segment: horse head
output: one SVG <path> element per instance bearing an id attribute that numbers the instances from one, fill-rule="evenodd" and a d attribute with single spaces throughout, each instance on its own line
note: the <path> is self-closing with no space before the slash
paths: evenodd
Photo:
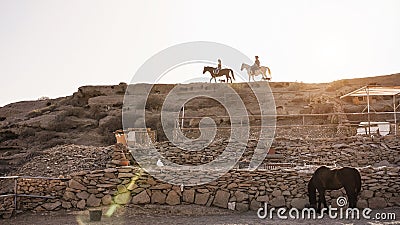
<path id="1" fill-rule="evenodd" d="M 203 72 L 204 75 L 206 71 L 207 73 L 206 67 L 204 67 Z"/>
<path id="2" fill-rule="evenodd" d="M 244 63 L 242 63 L 241 67 L 241 71 L 243 71 L 244 67 Z"/>

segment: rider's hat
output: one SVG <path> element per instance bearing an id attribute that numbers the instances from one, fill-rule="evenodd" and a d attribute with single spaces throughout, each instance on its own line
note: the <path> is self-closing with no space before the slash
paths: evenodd
<path id="1" fill-rule="evenodd" d="M 255 58 L 259 58 L 259 56 L 255 56 Z"/>

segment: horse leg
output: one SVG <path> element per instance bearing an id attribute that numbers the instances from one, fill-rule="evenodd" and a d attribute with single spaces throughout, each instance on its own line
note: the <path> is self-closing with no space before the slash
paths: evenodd
<path id="1" fill-rule="evenodd" d="M 323 202 L 324 207 L 326 208 L 327 206 L 325 196 L 325 190 L 321 189 L 318 189 L 319 196 L 318 197 L 318 205 L 317 212 L 321 212 L 321 205 Z"/>
<path id="2" fill-rule="evenodd" d="M 356 208 L 357 196 L 356 192 L 351 188 L 348 187 L 346 188 L 345 189 L 348 199 L 349 205 L 349 208 Z"/>

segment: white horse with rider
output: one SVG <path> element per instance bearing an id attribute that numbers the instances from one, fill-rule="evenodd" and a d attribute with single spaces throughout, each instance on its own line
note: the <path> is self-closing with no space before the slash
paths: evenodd
<path id="1" fill-rule="evenodd" d="M 262 80 L 268 80 L 268 81 L 272 79 L 271 72 L 268 66 L 256 66 L 254 69 L 254 65 L 252 66 L 245 63 L 242 63 L 241 67 L 241 71 L 243 71 L 243 69 L 246 69 L 249 77 L 249 83 L 251 80 L 251 78 L 255 81 L 254 77 L 260 75 L 262 75 Z M 267 77 L 267 73 L 268 71 L 268 75 Z"/>

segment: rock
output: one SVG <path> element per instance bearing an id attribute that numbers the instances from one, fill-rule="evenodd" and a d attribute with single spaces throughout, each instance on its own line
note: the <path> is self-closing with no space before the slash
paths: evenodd
<path id="1" fill-rule="evenodd" d="M 112 202 L 112 196 L 108 194 L 104 196 L 103 196 L 101 200 L 103 206 L 104 205 L 108 205 L 112 204 L 113 200 Z"/>
<path id="2" fill-rule="evenodd" d="M 72 178 L 69 182 L 69 187 L 73 189 L 80 190 L 87 190 L 87 188 L 83 185 L 77 181 L 73 179 Z"/>
<path id="3" fill-rule="evenodd" d="M 268 195 L 262 195 L 264 196 L 259 196 L 255 199 L 259 202 L 268 202 L 269 200 L 269 199 Z"/>
<path id="4" fill-rule="evenodd" d="M 63 199 L 67 200 L 71 200 L 76 198 L 75 194 L 74 193 L 69 191 L 65 191 L 64 196 L 63 194 Z"/>
<path id="5" fill-rule="evenodd" d="M 223 208 L 227 208 L 227 206 L 229 199 L 230 195 L 229 192 L 224 191 L 220 190 L 219 189 L 216 193 L 213 203 L 213 205 Z"/>
<path id="6" fill-rule="evenodd" d="M 119 193 L 114 197 L 114 201 L 115 203 L 120 205 L 124 205 L 130 202 L 131 200 L 131 196 L 130 192 L 125 192 L 123 193 Z"/>
<path id="7" fill-rule="evenodd" d="M 338 149 L 348 147 L 348 145 L 346 144 L 335 144 L 333 145 L 332 146 L 332 147 Z"/>
<path id="8" fill-rule="evenodd" d="M 246 203 L 236 203 L 235 209 L 238 211 L 242 212 L 250 210 L 249 209 L 249 205 Z"/>
<path id="9" fill-rule="evenodd" d="M 153 204 L 155 203 L 164 204 L 166 200 L 166 195 L 160 191 L 159 190 L 155 190 L 153 191 L 152 192 L 151 199 L 151 203 Z"/>
<path id="10" fill-rule="evenodd" d="M 133 195 L 132 202 L 134 204 L 145 204 L 150 203 L 151 200 L 146 190 L 144 190 L 138 194 L 134 196 Z"/>
<path id="11" fill-rule="evenodd" d="M 255 211 L 257 211 L 262 205 L 262 203 L 257 201 L 254 199 L 250 202 L 250 210 Z"/>
<path id="12" fill-rule="evenodd" d="M 134 177 L 134 174 L 132 173 L 118 173 L 118 178 L 130 178 Z"/>
<path id="13" fill-rule="evenodd" d="M 235 198 L 236 196 L 236 201 L 238 202 L 242 202 L 243 200 L 247 200 L 248 198 L 248 194 L 245 193 L 240 191 L 236 191 L 234 194 Z"/>
<path id="14" fill-rule="evenodd" d="M 368 207 L 368 203 L 367 200 L 363 199 L 361 199 L 357 201 L 356 207 L 362 209 L 363 209 Z"/>
<path id="15" fill-rule="evenodd" d="M 282 194 L 283 193 L 279 190 L 275 190 L 272 192 L 272 196 L 277 197 L 277 196 L 281 196 Z"/>
<path id="16" fill-rule="evenodd" d="M 390 202 L 397 206 L 400 206 L 400 196 L 396 196 L 398 197 L 390 197 L 389 202 Z"/>
<path id="17" fill-rule="evenodd" d="M 276 197 L 269 202 L 270 205 L 274 207 L 282 207 L 286 205 L 285 200 L 286 199 L 282 196 L 277 196 L 279 197 Z"/>
<path id="18" fill-rule="evenodd" d="M 87 206 L 91 207 L 95 207 L 100 206 L 101 200 L 102 199 L 96 198 L 97 197 L 93 194 L 91 194 L 87 200 L 86 205 L 87 203 Z"/>
<path id="19" fill-rule="evenodd" d="M 194 200 L 195 190 L 191 189 L 187 190 L 184 190 L 183 193 L 183 201 L 186 202 L 190 203 L 194 203 Z"/>
<path id="20" fill-rule="evenodd" d="M 373 197 L 374 192 L 370 190 L 363 190 L 361 193 L 361 197 L 364 198 L 368 199 Z"/>
<path id="21" fill-rule="evenodd" d="M 384 198 L 380 197 L 374 197 L 369 199 L 368 198 L 368 202 L 369 208 L 374 209 L 381 209 L 386 207 L 387 205 L 387 204 Z"/>
<path id="22" fill-rule="evenodd" d="M 196 193 L 195 196 L 195 204 L 200 205 L 205 205 L 207 202 L 209 198 L 210 194 L 211 193 Z"/>
<path id="23" fill-rule="evenodd" d="M 173 190 L 171 190 L 168 194 L 166 199 L 166 203 L 169 205 L 176 205 L 180 204 L 181 200 L 180 202 L 180 196 Z"/>
<path id="24" fill-rule="evenodd" d="M 66 209 L 68 209 L 72 208 L 72 206 L 71 202 L 63 201 L 62 203 L 62 207 Z"/>
<path id="25" fill-rule="evenodd" d="M 82 199 L 83 200 L 78 201 L 77 206 L 78 209 L 84 209 L 86 206 L 86 201 Z"/>
<path id="26" fill-rule="evenodd" d="M 172 187 L 172 185 L 170 184 L 160 184 L 155 186 L 154 186 L 149 189 L 154 190 L 160 190 L 171 189 Z"/>
<path id="27" fill-rule="evenodd" d="M 292 198 L 291 205 L 292 207 L 297 209 L 301 209 L 305 208 L 305 207 L 308 203 L 308 199 L 302 198 L 294 198 L 293 200 Z"/>
<path id="28" fill-rule="evenodd" d="M 118 193 L 123 193 L 128 191 L 126 187 L 124 186 L 126 185 L 118 185 L 117 188 Z"/>
<path id="29" fill-rule="evenodd" d="M 291 195 L 290 191 L 286 190 L 287 191 L 283 191 L 282 194 L 284 196 L 290 196 Z"/>
<path id="30" fill-rule="evenodd" d="M 62 205 L 63 204 L 59 201 L 52 203 L 46 203 L 42 205 L 42 207 L 49 211 L 51 211 Z"/>
<path id="31" fill-rule="evenodd" d="M 84 200 L 88 199 L 89 195 L 89 193 L 85 191 L 81 191 L 83 192 L 79 192 L 75 195 L 80 199 L 86 199 Z"/>

